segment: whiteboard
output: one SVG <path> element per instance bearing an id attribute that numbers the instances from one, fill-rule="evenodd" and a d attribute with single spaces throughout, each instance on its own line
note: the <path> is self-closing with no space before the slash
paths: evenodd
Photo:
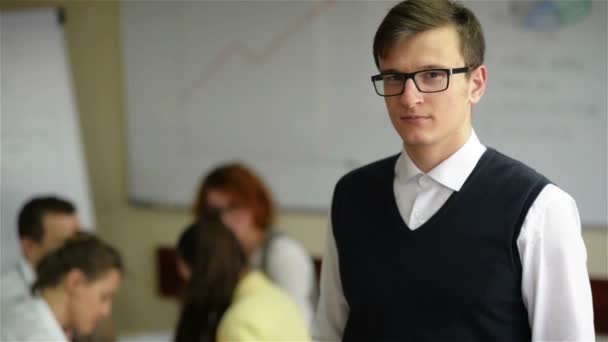
<path id="1" fill-rule="evenodd" d="M 4 12 L 0 13 L 0 84 L 2 92 L 0 100 L 0 130 L 1 150 L 0 190 L 1 219 L 0 223 L 1 259 L 2 269 L 12 264 L 21 253 L 17 240 L 17 214 L 26 201 L 35 196 L 52 194 L 68 199 L 76 205 L 83 227 L 91 231 L 95 222 L 82 148 L 78 118 L 75 106 L 62 25 L 58 23 L 56 9 L 38 9 L 33 10 Z"/>
<path id="2" fill-rule="evenodd" d="M 394 1 L 374 1 L 136 2 L 124 1 L 121 5 L 122 46 L 125 83 L 128 155 L 129 195 L 133 202 L 156 205 L 189 206 L 202 175 L 219 162 L 242 160 L 263 174 L 282 208 L 328 210 L 334 183 L 347 171 L 401 150 L 401 142 L 391 126 L 382 97 L 375 96 L 369 76 L 376 73 L 371 50 L 375 30 Z M 583 9 L 569 8 L 561 2 L 482 1 L 466 2 L 477 14 L 486 31 L 489 85 L 482 103 L 474 109 L 475 128 L 483 143 L 534 166 L 577 199 L 584 223 L 607 225 L 606 76 L 606 2 L 575 1 Z"/>

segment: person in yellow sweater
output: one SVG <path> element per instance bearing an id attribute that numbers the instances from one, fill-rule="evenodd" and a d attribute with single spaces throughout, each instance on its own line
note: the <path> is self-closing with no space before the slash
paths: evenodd
<path id="1" fill-rule="evenodd" d="M 214 221 L 200 221 L 189 226 L 182 234 L 178 242 L 178 251 L 180 258 L 180 272 L 187 280 L 182 309 L 175 334 L 175 342 L 204 341 L 230 342 L 237 341 L 311 341 L 305 320 L 293 300 L 259 271 L 249 271 L 246 256 L 234 234 L 221 223 Z"/>

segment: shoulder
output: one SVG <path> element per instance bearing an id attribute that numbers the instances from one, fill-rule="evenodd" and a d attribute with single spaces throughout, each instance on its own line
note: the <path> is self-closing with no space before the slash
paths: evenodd
<path id="1" fill-rule="evenodd" d="M 269 244 L 268 248 L 270 255 L 273 259 L 278 259 L 285 258 L 288 260 L 300 259 L 301 260 L 310 260 L 310 256 L 306 249 L 300 243 L 290 236 L 286 234 L 282 233 L 277 233 L 271 240 Z"/>
<path id="2" fill-rule="evenodd" d="M 3 284 L 5 279 L 22 279 L 21 275 L 20 277 L 19 264 L 15 263 L 2 270 L 1 274 L 3 282 Z"/>
<path id="3" fill-rule="evenodd" d="M 42 300 L 38 298 L 33 297 L 17 301 L 11 305 L 2 307 L 2 337 L 8 340 L 29 341 L 65 341 L 65 337 L 59 335 L 50 327 L 57 324 L 54 317 L 43 307 Z"/>
<path id="4" fill-rule="evenodd" d="M 24 278 L 21 273 L 18 265 L 13 265 L 12 267 L 8 268 L 2 272 L 1 277 L 2 281 L 2 285 L 0 289 L 0 299 L 2 303 L 13 302 L 11 301 L 22 300 L 27 297 L 30 297 L 30 293 L 29 286 Z"/>
<path id="5" fill-rule="evenodd" d="M 265 320 L 264 315 L 255 315 L 263 307 L 267 306 L 273 308 L 280 307 L 284 307 L 289 300 L 287 296 L 268 280 L 265 276 L 258 272 L 255 272 L 256 282 L 248 285 L 247 291 L 243 294 L 236 297 L 229 309 L 225 312 L 225 317 L 228 322 L 242 321 L 259 322 Z"/>
<path id="6" fill-rule="evenodd" d="M 350 171 L 339 179 L 335 186 L 333 195 L 332 206 L 332 213 L 335 209 L 340 207 L 340 203 L 349 198 L 367 195 L 369 191 L 381 187 L 394 179 L 395 171 L 395 165 L 400 155 L 400 153 L 371 163 Z"/>
<path id="7" fill-rule="evenodd" d="M 564 190 L 557 186 L 553 184 L 549 184 L 544 187 L 539 195 L 535 204 L 535 205 L 540 208 L 563 207 L 561 208 L 576 206 L 576 202 L 572 196 Z"/>
<path id="8" fill-rule="evenodd" d="M 256 312 L 256 301 L 249 298 L 233 302 L 222 317 L 218 329 L 218 335 L 223 336 L 246 336 L 250 339 L 260 338 L 260 330 L 263 330 L 260 323 L 264 324 L 263 320 Z"/>
<path id="9" fill-rule="evenodd" d="M 271 240 L 267 248 L 266 271 L 272 280 L 276 281 L 282 284 L 285 283 L 285 277 L 293 278 L 293 280 L 301 280 L 309 274 L 313 274 L 314 270 L 312 257 L 303 245 L 288 235 L 281 233 L 277 233 Z"/>
<path id="10" fill-rule="evenodd" d="M 338 185 L 345 183 L 373 178 L 381 177 L 387 172 L 394 172 L 394 167 L 397 160 L 400 155 L 400 153 L 373 162 L 360 167 L 353 170 L 349 172 L 342 176 L 338 182 Z"/>
<path id="11" fill-rule="evenodd" d="M 526 179 L 538 181 L 542 180 L 549 182 L 543 175 L 530 166 L 520 161 L 498 151 L 488 147 L 487 155 L 488 163 L 490 167 L 498 171 L 502 174 L 507 175 L 511 178 L 519 180 Z"/>
<path id="12" fill-rule="evenodd" d="M 567 223 L 572 223 L 576 222 L 578 227 L 580 220 L 576 202 L 572 196 L 562 189 L 553 184 L 548 184 L 543 188 L 530 208 L 526 221 L 532 221 L 552 229 L 553 230 L 560 229 L 560 227 L 571 227 Z M 566 232 L 561 232 L 559 235 Z"/>
<path id="13" fill-rule="evenodd" d="M 12 266 L 6 268 L 2 270 L 1 275 L 2 283 L 3 287 L 6 287 L 7 282 L 12 282 L 10 283 L 19 282 L 17 281 L 22 282 L 20 274 L 17 265 L 10 265 Z"/>
<path id="14" fill-rule="evenodd" d="M 581 229 L 579 212 L 574 198 L 569 194 L 560 188 L 553 184 L 549 184 L 544 187 L 535 200 L 529 210 L 522 225 L 522 230 L 519 239 L 527 244 L 538 243 L 542 241 L 542 245 L 537 246 L 543 248 L 547 251 L 555 251 L 559 254 L 567 250 L 574 251 L 572 246 L 581 242 Z M 584 247 L 578 249 L 584 252 Z"/>
<path id="15" fill-rule="evenodd" d="M 222 318 L 218 330 L 218 339 L 221 341 L 282 340 L 286 338 L 299 339 L 307 334 L 306 325 L 297 308 L 291 299 L 259 272 L 248 275 L 248 289 L 235 299 Z"/>

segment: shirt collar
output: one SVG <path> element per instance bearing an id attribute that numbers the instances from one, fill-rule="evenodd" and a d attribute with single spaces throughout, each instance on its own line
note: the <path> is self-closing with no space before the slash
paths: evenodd
<path id="1" fill-rule="evenodd" d="M 21 258 L 19 262 L 19 267 L 20 271 L 24 278 L 28 286 L 33 284 L 35 281 L 35 274 L 33 269 L 31 265 L 27 259 L 25 258 Z"/>
<path id="2" fill-rule="evenodd" d="M 404 184 L 420 176 L 422 172 L 414 163 L 408 155 L 404 148 L 401 154 L 396 163 L 395 168 L 395 173 L 397 178 L 400 183 Z"/>
<path id="3" fill-rule="evenodd" d="M 475 167 L 486 149 L 479 140 L 473 129 L 470 136 L 464 145 L 457 151 L 426 174 L 435 181 L 455 191 L 459 191 L 464 183 Z M 399 182 L 407 182 L 424 174 L 414 163 L 404 149 L 395 165 L 395 173 Z"/>
<path id="4" fill-rule="evenodd" d="M 49 306 L 45 300 L 41 297 L 35 297 L 34 300 L 39 307 L 42 313 L 42 318 L 47 326 L 49 330 L 47 331 L 53 336 L 47 336 L 52 340 L 64 341 L 68 341 L 67 335 L 63 329 Z"/>

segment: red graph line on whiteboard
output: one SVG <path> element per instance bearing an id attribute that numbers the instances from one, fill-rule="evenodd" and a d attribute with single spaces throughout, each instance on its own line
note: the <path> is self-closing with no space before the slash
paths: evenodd
<path id="1" fill-rule="evenodd" d="M 252 52 L 249 48 L 239 41 L 235 41 L 228 44 L 223 48 L 219 52 L 206 67 L 198 81 L 194 83 L 189 92 L 191 92 L 202 87 L 216 72 L 220 70 L 221 66 L 229 60 L 229 58 L 235 55 L 239 56 L 252 65 L 262 65 L 278 50 L 296 33 L 304 26 L 322 14 L 327 9 L 335 4 L 336 0 L 324 0 L 314 7 L 310 9 L 307 13 L 298 18 L 273 38 L 267 46 L 259 53 Z M 188 94 L 188 98 L 192 94 Z"/>

